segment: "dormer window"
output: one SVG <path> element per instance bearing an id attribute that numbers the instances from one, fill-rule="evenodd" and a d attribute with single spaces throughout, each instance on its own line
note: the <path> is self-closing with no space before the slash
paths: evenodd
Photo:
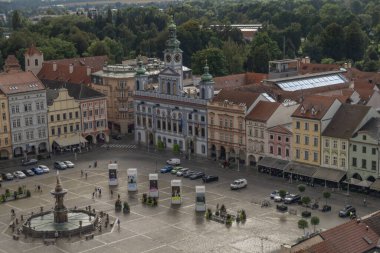
<path id="1" fill-rule="evenodd" d="M 306 111 L 304 107 L 305 106 L 301 106 L 301 110 L 300 108 L 301 114 L 305 114 Z"/>
<path id="2" fill-rule="evenodd" d="M 311 113 L 312 115 L 316 115 L 316 111 L 314 107 L 311 108 Z"/>

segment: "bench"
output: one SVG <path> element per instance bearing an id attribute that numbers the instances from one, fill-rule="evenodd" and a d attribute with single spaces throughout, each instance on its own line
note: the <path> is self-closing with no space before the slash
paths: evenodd
<path id="1" fill-rule="evenodd" d="M 92 239 L 94 238 L 94 234 L 92 233 L 90 234 L 85 235 L 85 239 L 87 240 Z"/>
<path id="2" fill-rule="evenodd" d="M 47 245 L 54 245 L 56 243 L 56 239 L 44 239 L 44 244 Z"/>

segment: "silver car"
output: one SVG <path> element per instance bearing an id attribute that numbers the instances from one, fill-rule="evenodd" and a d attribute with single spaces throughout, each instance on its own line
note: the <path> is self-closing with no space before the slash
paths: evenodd
<path id="1" fill-rule="evenodd" d="M 43 170 L 44 173 L 49 173 L 50 171 L 50 170 L 47 166 L 43 165 L 39 165 L 38 167 Z"/>
<path id="2" fill-rule="evenodd" d="M 64 163 L 67 167 L 68 168 L 74 168 L 75 164 L 70 161 L 64 161 Z"/>
<path id="3" fill-rule="evenodd" d="M 182 175 L 190 169 L 188 168 L 183 168 L 179 170 L 176 174 L 178 176 L 184 176 Z"/>
<path id="4" fill-rule="evenodd" d="M 23 179 L 27 177 L 26 176 L 22 171 L 17 171 L 13 173 L 15 177 L 19 179 Z"/>

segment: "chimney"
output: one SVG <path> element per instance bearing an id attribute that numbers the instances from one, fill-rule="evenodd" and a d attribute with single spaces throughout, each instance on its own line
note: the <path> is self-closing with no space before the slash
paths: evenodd
<path id="1" fill-rule="evenodd" d="M 72 74 L 74 69 L 74 65 L 72 64 L 70 64 L 69 67 L 69 73 Z"/>
<path id="2" fill-rule="evenodd" d="M 92 71 L 92 68 L 88 66 L 87 67 L 87 76 L 90 76 Z"/>
<path id="3" fill-rule="evenodd" d="M 53 62 L 53 70 L 54 72 L 57 71 L 57 63 L 55 62 Z"/>

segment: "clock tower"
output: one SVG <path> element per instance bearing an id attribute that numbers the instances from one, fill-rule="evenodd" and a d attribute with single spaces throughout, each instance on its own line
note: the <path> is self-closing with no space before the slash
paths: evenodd
<path id="1" fill-rule="evenodd" d="M 170 23 L 168 28 L 169 30 L 169 37 L 167 41 L 166 42 L 166 48 L 164 51 L 164 57 L 165 67 L 167 67 L 171 68 L 176 71 L 176 72 L 182 76 L 182 55 L 183 51 L 179 48 L 180 42 L 181 41 L 177 40 L 176 33 L 176 26 L 171 18 Z"/>

